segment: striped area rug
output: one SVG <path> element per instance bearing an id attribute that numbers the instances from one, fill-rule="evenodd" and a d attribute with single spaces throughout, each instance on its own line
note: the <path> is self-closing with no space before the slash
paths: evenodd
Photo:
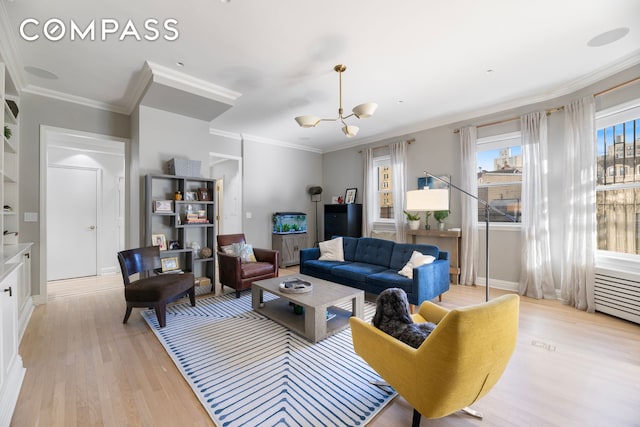
<path id="1" fill-rule="evenodd" d="M 369 382 L 382 380 L 353 350 L 350 328 L 314 344 L 252 310 L 250 294 L 246 293 L 238 299 L 232 294 L 198 299 L 196 308 L 184 303 L 167 307 L 167 327 L 159 329 L 154 311 L 142 311 L 143 316 L 167 351 L 217 426 L 364 426 L 395 396 L 394 392 L 373 386 Z M 365 318 L 370 319 L 375 312 L 375 304 L 365 302 Z M 272 295 L 265 293 L 265 299 Z"/>

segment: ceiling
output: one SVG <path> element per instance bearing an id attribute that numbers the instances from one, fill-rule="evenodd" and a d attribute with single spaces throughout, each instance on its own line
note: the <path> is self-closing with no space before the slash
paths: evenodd
<path id="1" fill-rule="evenodd" d="M 129 114 L 141 97 L 140 87 L 146 61 L 202 83 L 240 94 L 229 109 L 221 108 L 211 125 L 218 133 L 286 144 L 321 152 L 412 132 L 567 94 L 640 62 L 640 3 L 636 0 L 518 0 L 385 1 L 375 0 L 277 0 L 184 0 L 179 2 L 160 0 L 111 0 L 97 3 L 84 0 L 0 0 L 0 36 L 5 58 L 15 68 L 17 85 L 24 90 Z M 343 79 L 343 106 L 347 115 L 356 104 L 373 101 L 380 105 L 374 117 L 367 119 L 350 118 L 348 123 L 361 127 L 357 138 L 346 139 L 337 123 L 323 122 L 317 128 L 303 129 L 296 124 L 293 117 L 308 114 L 334 119 L 338 108 L 338 75 L 332 68 L 341 63 L 347 66 Z M 66 32 L 60 41 L 50 41 L 44 34 L 44 24 L 52 18 L 60 19 Z M 70 39 L 71 26 L 75 23 L 82 32 L 94 20 L 96 24 L 95 40 Z M 610 43 L 612 37 L 592 38 L 620 27 L 629 30 L 624 37 Z M 101 22 L 110 27 L 110 19 L 117 21 L 120 29 L 100 40 Z M 148 18 L 159 19 L 159 39 L 152 40 L 154 33 L 144 29 Z M 19 32 L 20 24 L 33 17 L 25 26 L 25 36 L 40 35 L 36 41 L 24 41 Z M 168 41 L 175 33 L 161 27 L 164 21 L 180 35 L 175 41 Z M 52 38 L 62 34 L 54 22 L 49 24 Z M 170 102 L 171 90 L 153 94 Z M 43 78 L 41 69 L 57 75 L 57 79 Z M 129 19 L 135 28 L 126 27 Z"/>

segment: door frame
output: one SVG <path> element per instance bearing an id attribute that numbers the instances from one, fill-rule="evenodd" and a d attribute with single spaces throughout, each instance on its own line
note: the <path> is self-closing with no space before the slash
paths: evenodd
<path id="1" fill-rule="evenodd" d="M 40 125 L 40 152 L 39 213 L 39 258 L 38 267 L 40 271 L 39 279 L 39 291 L 38 295 L 33 295 L 34 304 L 44 304 L 48 301 L 47 280 L 47 232 L 47 220 L 46 202 L 47 198 L 46 187 L 48 171 L 48 148 L 55 143 L 54 140 L 63 136 L 73 138 L 87 143 L 86 152 L 99 145 L 107 142 L 112 143 L 122 143 L 125 156 L 125 182 L 127 178 L 128 159 L 127 151 L 130 140 L 123 138 L 102 134 L 44 125 Z M 125 229 L 128 217 L 125 215 Z"/>
<path id="2" fill-rule="evenodd" d="M 244 183 L 243 162 L 243 158 L 239 156 L 213 152 L 209 153 L 208 175 L 210 179 L 215 179 L 212 172 L 214 166 L 221 161 L 233 160 L 237 162 L 238 168 L 238 173 L 240 177 L 239 193 L 238 195 L 240 202 L 240 212 L 239 212 L 241 228 L 244 230 L 244 220 L 243 216 L 244 208 L 243 189 Z M 217 222 L 215 229 L 215 235 L 220 233 Z M 216 198 L 219 196 L 216 190 L 214 193 Z M 215 199 L 216 206 L 218 206 L 220 202 Z M 222 202 L 221 206 L 224 210 L 224 205 Z M 223 191 L 227 191 L 224 187 Z"/>
<path id="3" fill-rule="evenodd" d="M 51 164 L 53 165 L 47 165 L 47 174 L 49 168 L 67 169 L 74 170 L 92 171 L 95 172 L 96 184 L 95 192 L 96 196 L 96 203 L 95 207 L 96 211 L 95 223 L 96 229 L 96 236 L 95 247 L 96 255 L 95 264 L 96 268 L 95 275 L 98 276 L 100 267 L 99 262 L 102 252 L 101 243 L 102 217 L 100 214 L 103 210 L 102 200 L 103 172 L 101 168 L 69 165 Z M 48 244 L 44 246 L 48 253 Z M 46 220 L 46 217 L 41 220 Z"/>

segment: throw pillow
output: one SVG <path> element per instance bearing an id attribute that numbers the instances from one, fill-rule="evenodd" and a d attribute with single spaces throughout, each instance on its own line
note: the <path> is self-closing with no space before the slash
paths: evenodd
<path id="1" fill-rule="evenodd" d="M 331 261 L 344 261 L 343 240 L 341 236 L 337 238 L 333 239 L 319 243 L 321 255 L 318 260 Z"/>
<path id="2" fill-rule="evenodd" d="M 229 245 L 221 246 L 220 248 L 223 253 L 227 255 L 232 255 L 236 256 L 238 255 L 236 252 L 233 244 Z"/>
<path id="3" fill-rule="evenodd" d="M 257 262 L 253 249 L 251 244 L 243 243 L 233 245 L 237 245 L 237 254 L 241 259 L 241 263 L 246 263 Z"/>
<path id="4" fill-rule="evenodd" d="M 432 263 L 436 258 L 430 255 L 425 255 L 417 251 L 413 251 L 412 255 L 410 259 L 407 263 L 398 273 L 411 279 L 413 278 L 413 268 L 418 267 L 424 264 Z"/>

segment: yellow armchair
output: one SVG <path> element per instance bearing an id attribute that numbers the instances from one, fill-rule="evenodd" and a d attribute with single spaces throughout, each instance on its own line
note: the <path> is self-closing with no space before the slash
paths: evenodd
<path id="1" fill-rule="evenodd" d="M 448 310 L 428 301 L 423 302 L 417 314 L 412 315 L 415 322 L 430 321 L 438 325 L 420 347 L 415 349 L 385 333 L 360 318 L 350 317 L 354 349 L 381 377 L 414 407 L 413 425 L 418 427 L 421 415 L 430 419 L 443 417 L 469 406 L 485 395 L 497 382 L 504 371 L 515 348 L 517 337 L 519 309 L 519 297 L 510 293 L 481 304 Z"/>

